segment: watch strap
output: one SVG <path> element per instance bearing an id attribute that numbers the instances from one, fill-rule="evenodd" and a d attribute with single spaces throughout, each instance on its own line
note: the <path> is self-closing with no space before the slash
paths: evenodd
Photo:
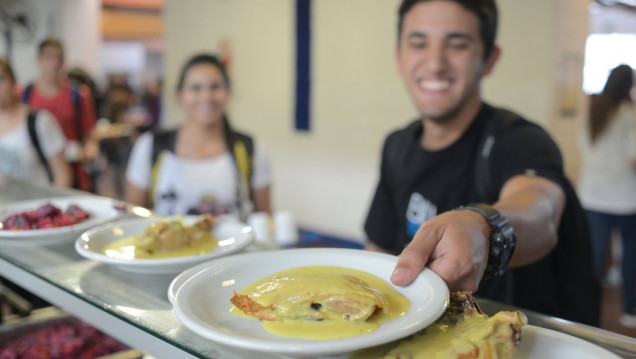
<path id="1" fill-rule="evenodd" d="M 490 238 L 489 254 L 484 277 L 485 278 L 500 276 L 504 274 L 516 246 L 516 236 L 513 228 L 509 223 L 509 221 L 490 205 L 482 203 L 472 203 L 465 206 L 462 206 L 458 209 L 465 210 L 470 210 L 479 213 L 486 219 L 492 230 Z"/>

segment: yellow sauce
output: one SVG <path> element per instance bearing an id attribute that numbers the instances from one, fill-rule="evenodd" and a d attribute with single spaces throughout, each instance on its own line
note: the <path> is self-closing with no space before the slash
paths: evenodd
<path id="1" fill-rule="evenodd" d="M 374 331 L 382 324 L 404 315 L 410 306 L 410 302 L 390 285 L 381 279 L 368 273 L 347 268 L 332 266 L 307 266 L 294 268 L 280 272 L 251 284 L 238 293 L 246 295 L 252 292 L 260 285 L 270 280 L 275 276 L 297 276 L 348 275 L 359 278 L 365 282 L 372 288 L 377 290 L 383 294 L 388 304 L 389 312 L 378 311 L 365 321 L 348 321 L 342 320 L 302 321 L 297 320 L 285 321 L 262 321 L 264 328 L 271 333 L 281 336 L 316 339 L 333 339 L 349 337 L 365 334 Z M 246 314 L 233 305 L 231 313 L 244 317 L 259 320 Z M 308 281 L 307 288 L 311 289 L 312 282 Z"/>
<path id="2" fill-rule="evenodd" d="M 394 356 L 396 357 L 402 353 L 410 353 L 412 359 L 429 359 L 456 358 L 458 353 L 466 353 L 475 347 L 474 343 L 478 343 L 493 330 L 493 326 L 489 324 L 486 317 L 479 315 L 472 315 L 465 318 L 462 322 L 455 326 L 439 325 L 434 325 L 427 328 L 425 334 L 416 336 L 411 340 L 402 342 L 399 346 L 389 352 L 388 357 Z"/>
<path id="3" fill-rule="evenodd" d="M 485 343 L 489 343 L 491 348 L 496 349 L 500 358 L 510 358 L 514 352 L 514 347 L 511 332 L 508 324 L 495 317 L 489 318 L 480 314 L 472 314 L 464 316 L 457 325 L 433 324 L 423 330 L 410 339 L 402 341 L 397 345 L 392 343 L 359 351 L 351 355 L 348 359 L 382 358 L 391 359 L 399 358 L 422 359 L 455 359 L 467 353 L 479 353 Z M 520 314 L 521 323 L 527 323 L 524 315 Z"/>
<path id="4" fill-rule="evenodd" d="M 197 238 L 185 245 L 171 250 L 157 251 L 150 251 L 136 247 L 137 239 L 141 234 L 125 237 L 111 243 L 105 247 L 102 251 L 108 257 L 120 259 L 159 259 L 183 257 L 200 255 L 212 252 L 218 245 L 218 241 L 210 234 L 206 233 L 195 237 Z"/>

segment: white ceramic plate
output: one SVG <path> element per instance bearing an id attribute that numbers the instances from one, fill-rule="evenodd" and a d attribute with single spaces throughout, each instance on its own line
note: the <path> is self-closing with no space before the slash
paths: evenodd
<path id="1" fill-rule="evenodd" d="M 206 267 L 194 272 L 186 272 L 187 279 L 179 275 L 173 282 L 183 284 L 170 286 L 176 293 L 174 300 L 174 310 L 177 317 L 185 326 L 202 337 L 227 345 L 257 351 L 305 357 L 338 354 L 392 341 L 411 334 L 427 326 L 439 317 L 447 306 L 449 294 L 447 286 L 439 276 L 427 269 L 408 287 L 394 287 L 411 301 L 411 306 L 406 315 L 381 325 L 377 330 L 361 336 L 331 340 L 317 340 L 281 337 L 267 332 L 262 326 L 259 320 L 240 317 L 229 312 L 232 306 L 230 302 L 234 290 L 238 291 L 258 280 L 280 271 L 300 266 L 321 265 L 340 266 L 367 272 L 388 282 L 397 260 L 396 256 L 352 249 L 325 249 L 309 248 L 249 253 L 227 257 L 210 263 Z"/>
<path id="2" fill-rule="evenodd" d="M 149 218 L 137 218 L 118 221 L 100 226 L 83 233 L 75 242 L 75 249 L 83 257 L 112 265 L 124 271 L 138 273 L 155 274 L 178 273 L 192 266 L 211 259 L 238 252 L 250 244 L 255 239 L 251 228 L 240 222 L 228 219 L 218 218 L 213 229 L 212 233 L 219 242 L 219 247 L 207 254 L 175 258 L 157 259 L 122 259 L 109 257 L 102 253 L 103 247 L 116 240 L 143 232 L 150 223 L 165 219 L 170 219 L 175 217 L 151 217 Z M 198 217 L 193 215 L 177 216 L 182 218 L 188 223 L 194 223 Z"/>
<path id="3" fill-rule="evenodd" d="M 77 197 L 70 197 L 48 198 L 24 201 L 10 204 L 0 207 L 0 223 L 8 217 L 14 214 L 35 210 L 45 204 L 50 203 L 64 211 L 66 211 L 71 204 L 75 204 L 90 214 L 90 217 L 84 221 L 73 225 L 47 229 L 21 230 L 17 231 L 5 230 L 0 230 L 0 243 L 10 245 L 23 246 L 57 244 L 61 243 L 74 241 L 78 235 L 90 228 L 111 221 L 124 214 L 122 202 L 108 198 L 93 196 L 81 196 Z"/>
<path id="4" fill-rule="evenodd" d="M 531 325 L 525 325 L 522 330 L 522 341 L 519 349 L 511 359 L 550 359 L 554 358 L 563 359 L 621 359 L 618 356 L 598 346 L 586 341 L 570 335 L 544 328 Z M 339 356 L 331 357 L 327 359 L 347 359 L 352 355 L 350 353 Z M 373 353 L 376 358 L 381 356 L 387 352 L 379 349 L 377 352 Z"/>
<path id="5" fill-rule="evenodd" d="M 598 346 L 579 338 L 556 331 L 530 325 L 523 327 L 521 345 L 518 351 L 513 357 L 513 359 L 535 359 L 558 358 L 589 359 L 620 359 L 620 357 Z"/>

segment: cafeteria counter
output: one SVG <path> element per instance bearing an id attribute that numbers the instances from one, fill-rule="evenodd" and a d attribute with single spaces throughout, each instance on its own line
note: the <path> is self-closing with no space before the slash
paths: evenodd
<path id="1" fill-rule="evenodd" d="M 145 275 L 123 272 L 104 264 L 86 259 L 77 254 L 72 242 L 53 245 L 24 246 L 2 245 L 0 252 L 0 275 L 16 283 L 62 309 L 131 347 L 148 353 L 158 358 L 249 358 L 255 356 L 252 352 L 214 343 L 198 336 L 182 325 L 175 316 L 167 296 L 168 287 L 176 274 Z M 535 313 L 524 311 L 529 319 L 529 324 L 557 331 L 581 338 L 604 348 L 623 358 L 636 358 L 636 339 L 631 338 L 607 331 Z M 37 187 L 23 181 L 16 181 L 0 177 L 0 206 L 24 200 L 80 195 L 85 193 L 67 189 Z M 496 302 L 483 299 L 478 300 L 485 313 L 492 314 L 501 310 L 516 309 Z M 272 354 L 258 353 L 259 358 L 281 358 Z"/>

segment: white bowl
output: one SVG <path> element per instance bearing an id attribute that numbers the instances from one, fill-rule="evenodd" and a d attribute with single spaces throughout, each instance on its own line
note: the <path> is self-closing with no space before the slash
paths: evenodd
<path id="1" fill-rule="evenodd" d="M 178 273 L 196 264 L 212 259 L 240 251 L 250 244 L 255 239 L 251 228 L 240 222 L 228 219 L 218 218 L 212 231 L 213 236 L 219 241 L 219 246 L 209 253 L 200 255 L 160 259 L 128 259 L 114 258 L 107 256 L 102 252 L 105 246 L 119 239 L 137 234 L 142 233 L 149 224 L 162 220 L 178 217 L 183 219 L 190 224 L 195 222 L 200 216 L 188 215 L 184 216 L 139 218 L 123 220 L 99 226 L 82 234 L 75 242 L 75 248 L 78 253 L 86 258 L 112 265 L 126 272 L 154 274 Z"/>

